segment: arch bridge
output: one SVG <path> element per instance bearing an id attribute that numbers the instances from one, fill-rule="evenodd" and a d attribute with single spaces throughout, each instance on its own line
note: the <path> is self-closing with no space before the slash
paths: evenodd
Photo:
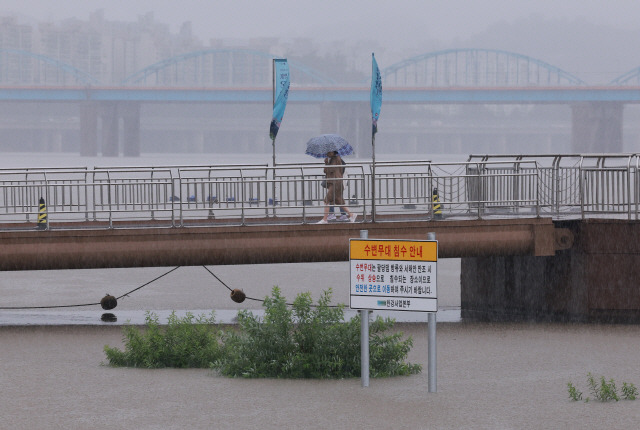
<path id="1" fill-rule="evenodd" d="M 200 50 L 179 54 L 144 67 L 119 81 L 106 81 L 100 78 L 99 66 L 87 62 L 72 65 L 51 57 L 18 49 L 0 49 L 0 85 L 74 86 L 81 85 L 116 86 L 123 87 L 136 86 L 197 88 L 239 86 L 244 87 L 271 87 L 271 60 L 276 57 L 271 53 L 249 49 L 227 49 L 217 48 Z M 544 61 L 518 53 L 491 49 L 448 49 L 411 57 L 381 69 L 383 84 L 398 87 L 419 87 L 440 88 L 463 87 L 515 87 L 584 86 L 588 84 L 578 77 Z M 293 85 L 337 86 L 359 84 L 358 82 L 338 81 L 292 58 L 290 64 Z M 610 85 L 627 85 L 638 81 L 638 69 L 634 69 L 611 81 Z M 369 83 L 370 77 L 365 76 L 365 83 Z"/>
<path id="2" fill-rule="evenodd" d="M 24 51 L 6 49 L 0 51 L 0 83 L 8 86 L 0 89 L 0 100 L 8 103 L 46 101 L 73 103 L 78 106 L 80 152 L 84 155 L 118 156 L 121 146 L 123 154 L 133 156 L 140 154 L 140 112 L 142 104 L 187 103 L 269 105 L 272 101 L 270 87 L 272 54 L 246 49 L 208 49 L 178 55 L 148 66 L 108 88 L 90 73 L 97 66 L 88 64 L 83 68 L 63 63 L 58 60 Z M 638 103 L 637 81 L 640 68 L 611 81 L 611 86 L 591 87 L 578 77 L 538 59 L 507 51 L 484 49 L 451 49 L 416 56 L 382 69 L 385 103 L 412 104 L 506 104 L 554 103 L 571 105 L 571 146 L 574 152 L 622 152 L 623 107 L 627 103 Z M 366 83 L 361 81 L 356 89 L 291 59 L 292 89 L 289 102 L 321 105 L 321 129 L 339 132 L 352 141 L 370 141 Z M 44 129 L 42 140 L 52 140 L 51 147 L 61 147 L 62 134 L 58 123 L 54 129 Z M 204 146 L 206 131 L 188 134 L 189 145 Z M 243 135 L 244 140 L 256 141 L 258 132 L 252 129 Z"/>

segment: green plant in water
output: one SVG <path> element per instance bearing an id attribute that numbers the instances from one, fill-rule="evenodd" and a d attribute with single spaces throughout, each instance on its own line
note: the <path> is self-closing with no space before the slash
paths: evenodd
<path id="1" fill-rule="evenodd" d="M 151 313 L 146 314 L 146 327 L 142 329 L 131 326 L 124 326 L 124 352 L 108 346 L 103 347 L 110 365 L 153 368 L 166 367 L 209 367 L 227 376 L 239 377 L 328 378 L 356 377 L 360 375 L 360 316 L 344 321 L 344 305 L 330 307 L 331 289 L 322 293 L 317 305 L 313 305 L 310 293 L 298 294 L 290 309 L 278 287 L 274 287 L 271 296 L 264 299 L 265 315 L 262 319 L 247 310 L 238 312 L 238 326 L 224 331 L 216 329 L 213 312 L 209 318 L 202 316 L 196 319 L 191 313 L 182 319 L 172 313 L 166 327 L 160 326 L 157 316 Z M 394 326 L 394 320 L 378 317 L 370 323 L 370 376 L 379 377 L 415 374 L 422 370 L 422 366 L 404 361 L 413 345 L 411 337 L 403 340 L 401 333 L 384 334 Z"/>
<path id="2" fill-rule="evenodd" d="M 633 383 L 628 384 L 625 382 L 623 382 L 622 391 L 624 400 L 636 400 L 636 399 L 638 395 L 638 390 Z"/>
<path id="3" fill-rule="evenodd" d="M 225 376 L 239 377 L 328 378 L 356 377 L 360 375 L 360 316 L 344 322 L 344 305 L 330 307 L 331 289 L 324 291 L 318 301 L 317 305 L 313 306 L 310 293 L 298 294 L 290 310 L 278 287 L 274 287 L 271 296 L 264 300 L 265 315 L 262 320 L 248 311 L 239 311 L 238 316 L 238 329 L 227 332 L 223 337 L 225 354 L 212 366 Z M 378 317 L 370 323 L 370 374 L 374 377 L 405 375 L 419 373 L 422 366 L 403 362 L 413 344 L 411 338 L 403 340 L 401 332 L 385 336 L 384 332 L 392 328 L 395 321 Z"/>
<path id="4" fill-rule="evenodd" d="M 619 399 L 615 383 L 613 379 L 610 379 L 608 383 L 602 375 L 599 387 L 593 375 L 589 371 L 587 378 L 588 384 L 591 392 L 596 400 L 598 400 L 602 402 L 606 402 L 612 400 L 618 401 Z"/>
<path id="5" fill-rule="evenodd" d="M 568 391 L 570 399 L 574 401 L 582 400 L 582 392 L 579 391 L 572 383 L 573 382 L 568 382 L 567 387 L 568 385 Z"/>
<path id="6" fill-rule="evenodd" d="M 603 402 L 607 402 L 611 400 L 619 401 L 620 397 L 618 394 L 616 385 L 614 380 L 612 378 L 608 381 L 602 376 L 598 382 L 594 376 L 589 372 L 587 376 L 587 382 L 591 393 L 594 397 L 594 399 Z M 622 398 L 626 400 L 636 400 L 638 393 L 638 389 L 631 383 L 623 382 L 622 391 Z M 582 393 L 570 382 L 567 383 L 569 398 L 574 401 L 582 400 Z M 586 397 L 585 402 L 589 401 L 591 397 Z"/>
<path id="7" fill-rule="evenodd" d="M 154 368 L 170 367 L 183 368 L 207 368 L 213 362 L 219 359 L 221 351 L 219 341 L 220 335 L 215 322 L 213 311 L 209 317 L 202 315 L 196 318 L 193 314 L 187 313 L 184 318 L 179 318 L 172 312 L 165 327 L 161 326 L 157 315 L 147 312 L 145 316 L 145 329 L 140 329 L 134 326 L 123 326 L 123 340 L 126 348 L 122 350 L 105 345 L 104 350 L 110 365 L 115 366 Z"/>

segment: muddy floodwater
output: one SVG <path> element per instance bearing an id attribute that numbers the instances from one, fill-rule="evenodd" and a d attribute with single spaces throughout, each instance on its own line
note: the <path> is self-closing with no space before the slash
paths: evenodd
<path id="1" fill-rule="evenodd" d="M 637 353 L 640 348 L 640 328 L 636 326 L 525 324 L 445 323 L 438 324 L 437 347 L 437 393 L 428 393 L 427 362 L 427 327 L 419 323 L 402 323 L 395 328 L 415 339 L 409 360 L 425 364 L 425 373 L 407 377 L 371 379 L 369 387 L 363 388 L 359 378 L 344 380 L 320 380 L 232 379 L 216 375 L 205 369 L 165 369 L 155 370 L 109 367 L 104 365 L 103 345 L 121 346 L 121 326 L 33 326 L 0 328 L 0 353 L 2 389 L 0 393 L 0 413 L 3 429 L 341 429 L 366 428 L 393 429 L 557 429 L 636 428 L 640 418 L 640 408 L 637 400 L 608 403 L 569 401 L 566 384 L 570 381 L 587 393 L 586 376 L 588 372 L 612 378 L 621 386 L 623 381 L 640 383 Z"/>
<path id="2" fill-rule="evenodd" d="M 215 310 L 220 322 L 232 319 L 237 309 L 261 310 L 261 302 L 249 300 L 239 304 L 229 299 L 229 290 L 202 267 L 180 268 L 122 299 L 110 312 L 118 320 L 111 323 L 100 318 L 107 312 L 98 305 L 76 308 L 0 311 L 0 428 L 15 429 L 347 429 L 359 428 L 398 429 L 547 429 L 636 428 L 640 418 L 640 404 L 637 400 L 608 403 L 570 401 L 566 386 L 570 381 L 588 396 L 587 373 L 614 379 L 620 389 L 624 381 L 640 386 L 640 327 L 635 325 L 478 323 L 460 322 L 459 260 L 440 260 L 438 264 L 437 393 L 428 391 L 428 325 L 407 313 L 396 312 L 398 330 L 415 340 L 408 361 L 424 364 L 421 375 L 383 379 L 371 378 L 369 387 L 362 388 L 360 379 L 326 380 L 229 379 L 203 369 L 142 369 L 106 367 L 103 345 L 122 347 L 122 324 L 142 322 L 147 309 L 161 313 Z M 3 306 L 51 305 L 97 303 L 107 293 L 117 297 L 159 276 L 173 268 L 141 268 L 59 271 L 3 272 L 0 281 Z M 323 289 L 332 287 L 334 302 L 348 303 L 348 262 L 284 265 L 208 266 L 229 288 L 243 288 L 249 297 L 263 298 L 278 284 L 287 300 L 306 290 L 317 298 Z"/>

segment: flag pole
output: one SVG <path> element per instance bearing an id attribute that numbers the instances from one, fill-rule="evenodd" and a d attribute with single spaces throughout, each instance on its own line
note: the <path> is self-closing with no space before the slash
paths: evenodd
<path id="1" fill-rule="evenodd" d="M 272 97 L 273 105 L 273 114 L 270 126 L 269 134 L 272 140 L 272 196 L 273 214 L 275 217 L 276 195 L 276 160 L 275 141 L 284 113 L 288 96 L 289 88 L 290 84 L 289 67 L 286 59 L 273 59 L 273 73 L 272 77 L 273 87 Z"/>
<path id="2" fill-rule="evenodd" d="M 372 209 L 372 222 L 375 222 L 375 212 L 376 214 L 375 205 L 375 198 L 376 194 L 375 189 L 375 131 L 372 134 L 372 176 L 371 185 L 372 205 L 371 203 Z"/>
<path id="3" fill-rule="evenodd" d="M 371 194 L 372 200 L 371 204 L 372 216 L 372 222 L 375 222 L 375 211 L 376 189 L 375 185 L 376 181 L 375 174 L 375 135 L 377 132 L 377 122 L 379 118 L 380 110 L 382 102 L 382 90 L 381 75 L 373 52 L 372 54 L 372 75 L 370 95 L 370 102 L 372 117 L 372 161 Z"/>
<path id="4" fill-rule="evenodd" d="M 272 174 L 272 190 L 273 208 L 272 212 L 274 217 L 275 217 L 276 207 L 275 209 L 276 203 L 276 168 L 275 170 L 276 165 L 275 144 L 275 136 L 273 140 L 272 138 L 272 153 L 273 151 L 272 160 L 272 167 L 273 165 Z"/>
<path id="5" fill-rule="evenodd" d="M 276 95 L 278 86 L 276 79 L 276 59 L 273 59 L 272 64 L 272 106 L 275 110 L 276 99 Z M 270 130 L 270 136 L 272 140 L 272 167 L 276 167 L 276 159 L 275 142 L 277 135 L 277 130 L 273 130 L 271 125 Z"/>
<path id="6" fill-rule="evenodd" d="M 273 216 L 275 217 L 275 206 L 276 200 L 275 196 L 276 188 L 275 179 L 276 171 L 275 173 L 276 162 L 275 139 L 276 141 L 277 131 L 275 134 L 270 131 L 270 136 L 272 140 L 272 200 L 273 204 L 272 211 Z M 272 107 L 276 108 L 275 107 L 276 93 L 276 59 L 273 59 L 272 64 Z"/>

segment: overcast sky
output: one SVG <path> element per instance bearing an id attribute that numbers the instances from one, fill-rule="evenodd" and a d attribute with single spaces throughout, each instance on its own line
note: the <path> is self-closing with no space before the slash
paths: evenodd
<path id="1" fill-rule="evenodd" d="M 71 17 L 86 20 L 92 11 L 103 8 L 107 20 L 135 21 L 138 16 L 154 10 L 156 21 L 170 24 L 173 31 L 177 31 L 181 23 L 191 20 L 195 34 L 205 41 L 209 38 L 288 37 L 306 36 L 336 40 L 360 36 L 366 40 L 374 37 L 398 43 L 405 39 L 438 39 L 446 42 L 458 39 L 465 39 L 495 23 L 503 21 L 510 23 L 533 14 L 548 18 L 573 20 L 581 18 L 595 24 L 614 25 L 619 28 L 637 29 L 640 16 L 640 1 L 634 0 L 401 0 L 388 1 L 366 0 L 172 0 L 1 0 L 0 13 L 12 12 L 40 20 L 59 20 Z"/>

